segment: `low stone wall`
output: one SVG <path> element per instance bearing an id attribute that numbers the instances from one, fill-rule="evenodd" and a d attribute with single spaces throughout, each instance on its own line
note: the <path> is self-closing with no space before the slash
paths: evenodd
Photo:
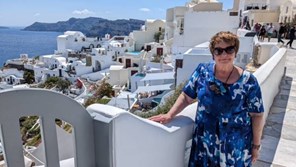
<path id="1" fill-rule="evenodd" d="M 271 106 L 275 97 L 278 93 L 281 80 L 284 75 L 285 68 L 286 54 L 286 50 L 285 48 L 281 48 L 267 61 L 262 65 L 258 68 L 254 74 L 260 84 L 262 93 L 264 106 L 265 110 L 265 115 L 264 113 L 265 118 L 266 118 L 269 112 Z"/>

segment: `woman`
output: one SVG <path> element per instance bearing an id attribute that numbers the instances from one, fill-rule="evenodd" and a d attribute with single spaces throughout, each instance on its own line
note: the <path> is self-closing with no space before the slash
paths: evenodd
<path id="1" fill-rule="evenodd" d="M 212 37 L 210 44 L 210 50 L 213 56 L 214 62 L 210 63 L 203 63 L 198 65 L 187 84 L 183 89 L 182 93 L 178 98 L 174 105 L 167 114 L 157 115 L 149 119 L 161 123 L 166 123 L 170 121 L 180 112 L 196 98 L 198 99 L 198 105 L 197 110 L 189 164 L 190 167 L 203 167 L 230 166 L 241 167 L 250 166 L 258 159 L 262 131 L 264 122 L 263 119 L 263 104 L 259 85 L 255 77 L 250 73 L 234 65 L 234 60 L 239 49 L 239 41 L 237 36 L 230 32 L 220 32 Z"/>

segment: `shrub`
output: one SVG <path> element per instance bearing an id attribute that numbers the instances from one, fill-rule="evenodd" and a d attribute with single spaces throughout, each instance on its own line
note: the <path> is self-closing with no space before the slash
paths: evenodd
<path id="1" fill-rule="evenodd" d="M 138 113 L 135 114 L 141 117 L 146 118 L 156 115 L 160 114 L 164 114 L 167 113 L 174 104 L 179 96 L 182 92 L 182 88 L 184 87 L 185 83 L 183 83 L 179 85 L 178 84 L 177 88 L 176 88 L 174 93 L 170 96 L 169 96 L 165 102 L 166 103 L 162 105 L 157 107 L 156 111 L 150 111 Z"/>
<path id="2" fill-rule="evenodd" d="M 110 97 L 111 97 L 112 91 L 112 86 L 104 80 L 103 81 L 96 91 L 95 90 L 95 94 L 94 95 L 100 99 L 105 96 Z"/>
<path id="3" fill-rule="evenodd" d="M 24 79 L 26 83 L 30 84 L 34 83 L 35 79 L 34 76 L 34 72 L 26 70 L 25 69 L 23 76 Z"/>

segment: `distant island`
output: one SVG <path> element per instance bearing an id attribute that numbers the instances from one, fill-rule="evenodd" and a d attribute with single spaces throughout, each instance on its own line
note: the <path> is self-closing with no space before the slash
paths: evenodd
<path id="1" fill-rule="evenodd" d="M 29 26 L 24 28 L 23 30 L 30 31 L 53 31 L 57 32 L 74 31 L 80 31 L 89 37 L 102 37 L 107 33 L 111 35 L 111 36 L 118 35 L 127 35 L 134 30 L 138 30 L 142 27 L 141 26 L 145 24 L 145 21 L 141 20 L 133 19 L 126 20 L 124 19 L 114 20 L 114 21 L 101 18 L 91 17 L 87 17 L 89 18 L 70 18 L 69 20 L 65 21 L 60 21 L 56 23 L 46 23 L 36 22 Z"/>
<path id="2" fill-rule="evenodd" d="M 0 26 L 0 29 L 9 29 L 9 27 Z"/>

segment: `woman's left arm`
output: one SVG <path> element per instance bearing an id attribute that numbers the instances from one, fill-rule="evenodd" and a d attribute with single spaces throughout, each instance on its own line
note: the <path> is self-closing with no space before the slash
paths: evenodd
<path id="1" fill-rule="evenodd" d="M 253 137 L 252 154 L 252 163 L 255 163 L 259 157 L 259 149 L 261 146 L 261 138 L 264 125 L 264 114 L 262 113 L 250 113 L 252 118 L 252 123 Z"/>
<path id="2" fill-rule="evenodd" d="M 252 122 L 253 138 L 253 144 L 256 145 L 260 145 L 261 141 L 261 138 L 264 125 L 264 113 L 250 113 L 252 118 Z"/>

